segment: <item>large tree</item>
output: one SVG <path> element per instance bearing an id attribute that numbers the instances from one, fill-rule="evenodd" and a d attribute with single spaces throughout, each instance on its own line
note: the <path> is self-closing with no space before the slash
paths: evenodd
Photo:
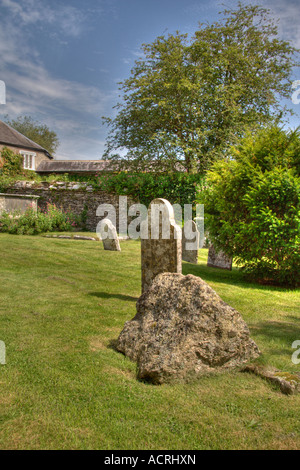
<path id="1" fill-rule="evenodd" d="M 270 12 L 262 7 L 240 4 L 236 10 L 224 10 L 222 20 L 211 25 L 201 24 L 192 39 L 178 32 L 172 35 L 158 37 L 153 43 L 142 46 L 143 57 L 136 62 L 129 78 L 120 83 L 122 102 L 116 105 L 117 113 L 115 119 L 103 118 L 109 128 L 105 157 L 118 161 L 123 153 L 122 163 L 141 168 L 155 168 L 163 170 L 173 170 L 181 163 L 188 172 L 206 170 L 215 159 L 224 156 L 230 145 L 248 129 L 261 126 L 283 115 L 286 110 L 280 108 L 280 98 L 291 96 L 291 70 L 296 64 L 294 56 L 298 51 L 287 42 L 278 38 L 277 26 L 270 16 Z"/>
<path id="2" fill-rule="evenodd" d="M 50 130 L 48 126 L 35 121 L 29 116 L 19 116 L 15 119 L 8 120 L 10 119 L 6 115 L 6 122 L 13 128 L 28 138 L 41 146 L 45 149 L 51 154 L 55 154 L 56 151 L 59 145 L 59 140 L 55 131 Z"/>

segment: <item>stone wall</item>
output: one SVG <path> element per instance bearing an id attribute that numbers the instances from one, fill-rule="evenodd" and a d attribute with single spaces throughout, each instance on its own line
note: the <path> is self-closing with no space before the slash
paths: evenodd
<path id="1" fill-rule="evenodd" d="M 30 195 L 39 196 L 38 204 L 39 208 L 43 210 L 47 208 L 47 203 L 54 204 L 66 212 L 71 212 L 79 216 L 86 210 L 87 212 L 86 226 L 89 231 L 95 231 L 99 222 L 103 217 L 96 217 L 96 210 L 100 204 L 112 204 L 116 210 L 116 217 L 117 229 L 119 225 L 119 196 L 114 194 L 110 194 L 103 191 L 93 191 L 93 188 L 84 183 L 66 183 L 62 182 L 53 184 L 49 183 L 42 183 L 38 184 L 33 182 L 20 181 L 10 188 L 4 191 L 9 194 Z M 135 202 L 128 197 L 128 207 Z"/>

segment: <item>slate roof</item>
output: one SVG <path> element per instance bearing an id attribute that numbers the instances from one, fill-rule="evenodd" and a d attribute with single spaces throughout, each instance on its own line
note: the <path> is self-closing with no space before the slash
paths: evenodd
<path id="1" fill-rule="evenodd" d="M 46 156 L 51 159 L 53 158 L 48 151 L 19 132 L 14 129 L 10 126 L 2 121 L 0 121 L 0 144 L 6 145 L 10 145 L 18 148 L 28 150 L 44 152 Z"/>
<path id="2" fill-rule="evenodd" d="M 51 161 L 42 161 L 36 170 L 37 173 L 95 173 L 105 171 L 109 171 L 110 162 L 103 160 L 53 160 Z"/>

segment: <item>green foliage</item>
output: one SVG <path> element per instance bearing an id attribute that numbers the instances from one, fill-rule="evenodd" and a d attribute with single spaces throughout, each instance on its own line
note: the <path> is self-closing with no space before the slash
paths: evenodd
<path id="1" fill-rule="evenodd" d="M 51 154 L 55 154 L 56 151 L 59 145 L 59 140 L 57 136 L 56 132 L 50 130 L 47 125 L 43 124 L 33 120 L 30 116 L 20 116 L 15 119 L 9 120 L 7 115 L 6 117 L 6 123 L 19 132 L 48 151 Z"/>
<path id="2" fill-rule="evenodd" d="M 231 149 L 231 155 L 246 166 L 249 161 L 254 167 L 258 167 L 262 171 L 270 171 L 276 166 L 284 168 L 293 168 L 298 176 L 300 176 L 300 126 L 293 131 L 286 131 L 277 125 L 273 125 L 260 130 L 259 132 L 255 134 L 248 132 L 243 139 L 241 144 Z"/>
<path id="3" fill-rule="evenodd" d="M 33 208 L 28 208 L 24 214 L 16 214 L 11 215 L 5 212 L 0 215 L 0 231 L 12 234 L 25 235 L 34 235 L 45 232 L 64 231 L 70 231 L 78 227 L 79 221 L 77 217 L 70 213 L 65 213 L 52 204 L 47 204 L 47 208 L 43 211 L 39 209 L 37 213 Z"/>
<path id="4" fill-rule="evenodd" d="M 4 175 L 6 177 L 11 177 L 16 176 L 20 174 L 22 170 L 22 166 L 23 158 L 20 154 L 17 154 L 12 150 L 6 147 L 4 147 L 1 152 L 0 163 L 1 163 L 0 176 Z"/>
<path id="5" fill-rule="evenodd" d="M 87 223 L 88 209 L 88 205 L 86 204 L 84 204 L 84 208 L 80 215 L 79 220 L 77 224 L 79 226 L 83 229 L 81 230 L 87 230 Z"/>
<path id="6" fill-rule="evenodd" d="M 44 182 L 54 183 L 58 181 L 87 183 L 95 190 L 102 190 L 111 193 L 130 196 L 137 201 L 147 205 L 156 197 L 162 197 L 167 198 L 171 203 L 188 204 L 194 204 L 196 199 L 197 192 L 200 191 L 204 183 L 204 178 L 201 174 L 175 173 L 161 174 L 149 173 L 127 173 L 126 171 L 97 175 L 52 175 L 46 176 L 32 175 L 33 172 L 27 172 L 31 175 L 27 175 L 25 171 L 15 177 L 7 177 L 0 174 L 0 191 L 3 191 L 13 185 L 15 181 L 25 179 L 25 180 L 32 179 L 37 183 Z M 82 221 L 81 225 L 84 227 L 86 215 L 86 209 L 84 209 L 82 216 Z"/>
<path id="7" fill-rule="evenodd" d="M 105 156 L 120 165 L 120 151 L 126 151 L 126 157 L 121 160 L 121 165 L 142 170 L 173 170 L 181 164 L 189 173 L 205 171 L 213 161 L 224 156 L 229 147 L 242 136 L 247 128 L 255 129 L 285 113 L 280 104 L 280 97 L 290 98 L 292 68 L 296 63 L 292 56 L 298 51 L 287 42 L 279 39 L 277 28 L 266 9 L 256 6 L 239 4 L 236 10 L 224 11 L 221 21 L 211 25 L 201 24 L 191 40 L 185 33 L 158 37 L 153 43 L 142 45 L 143 58 L 137 61 L 129 78 L 120 84 L 123 101 L 116 105 L 117 115 L 114 119 L 103 118 L 109 129 Z"/>
<path id="8" fill-rule="evenodd" d="M 227 254 L 233 256 L 239 264 L 243 266 L 245 271 L 255 279 L 287 285 L 296 286 L 300 281 L 300 178 L 298 172 L 299 145 L 300 141 L 299 133 L 287 133 L 275 127 L 262 131 L 255 137 L 247 137 L 232 151 L 237 160 L 228 162 L 217 162 L 207 177 L 208 188 L 199 196 L 205 207 L 206 223 L 211 239 L 216 246 L 223 249 Z"/>
<path id="9" fill-rule="evenodd" d="M 3 175 L 3 174 L 0 169 L 0 192 L 5 192 L 8 188 L 12 186 L 16 180 L 16 178 L 11 176 Z"/>
<path id="10" fill-rule="evenodd" d="M 169 174 L 161 174 L 145 173 L 131 174 L 124 172 L 116 174 L 100 176 L 96 182 L 96 187 L 105 191 L 115 193 L 121 195 L 126 195 L 130 196 L 135 200 L 147 206 L 153 199 L 161 197 L 167 199 L 173 204 L 177 203 L 182 205 L 195 203 L 197 193 L 202 189 L 204 178 L 198 174 L 177 173 Z"/>

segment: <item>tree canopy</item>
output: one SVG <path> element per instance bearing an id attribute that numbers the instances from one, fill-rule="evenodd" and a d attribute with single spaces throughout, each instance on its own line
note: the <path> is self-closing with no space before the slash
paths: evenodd
<path id="1" fill-rule="evenodd" d="M 117 113 L 115 118 L 103 118 L 109 129 L 104 157 L 120 161 L 120 155 L 124 154 L 122 164 L 141 169 L 151 168 L 167 171 L 182 167 L 188 172 L 205 171 L 213 161 L 224 156 L 229 147 L 249 129 L 260 127 L 285 114 L 286 110 L 280 106 L 280 99 L 291 97 L 291 72 L 296 63 L 295 56 L 298 51 L 287 42 L 278 38 L 277 27 L 268 10 L 259 6 L 239 4 L 236 10 L 224 10 L 220 21 L 212 24 L 201 24 L 190 40 L 187 34 L 176 33 L 158 37 L 153 43 L 142 45 L 143 57 L 136 61 L 129 78 L 120 83 L 122 101 L 115 106 Z"/>
<path id="2" fill-rule="evenodd" d="M 48 126 L 35 121 L 29 116 L 19 116 L 15 119 L 9 120 L 8 116 L 6 116 L 6 122 L 13 128 L 28 138 L 41 146 L 45 149 L 51 154 L 55 154 L 56 151 L 59 145 L 59 140 L 56 133 L 48 128 Z"/>

